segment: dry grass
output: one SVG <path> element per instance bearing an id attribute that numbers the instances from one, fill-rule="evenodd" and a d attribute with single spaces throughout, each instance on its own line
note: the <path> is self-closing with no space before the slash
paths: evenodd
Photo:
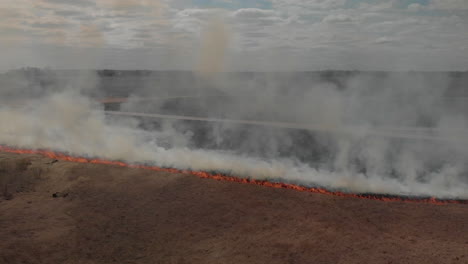
<path id="1" fill-rule="evenodd" d="M 10 201 L 0 200 L 0 264 L 39 263 L 105 264 L 110 263 L 201 263 L 205 264 L 224 263 L 274 264 L 293 263 L 331 263 L 335 264 L 372 263 L 378 264 L 399 263 L 421 263 L 430 264 L 453 263 L 468 263 L 468 207 L 464 205 L 437 206 L 428 204 L 388 203 L 370 200 L 347 198 L 203 179 L 186 174 L 173 174 L 103 165 L 62 162 L 51 163 L 51 159 L 34 155 L 26 156 L 0 153 L 0 177 L 8 186 L 9 192 L 19 190 Z"/>
<path id="2" fill-rule="evenodd" d="M 43 171 L 41 167 L 31 166 L 33 164 L 31 158 L 25 157 L 27 158 L 23 158 L 12 160 L 5 159 L 0 161 L 0 186 L 1 190 L 0 194 L 4 199 L 9 200 L 13 199 L 14 194 L 24 192 L 33 191 L 34 183 L 40 179 Z"/>

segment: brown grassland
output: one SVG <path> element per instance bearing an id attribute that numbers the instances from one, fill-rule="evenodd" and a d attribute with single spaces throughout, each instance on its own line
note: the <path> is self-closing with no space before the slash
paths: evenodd
<path id="1" fill-rule="evenodd" d="M 96 164 L 82 164 L 54 160 L 38 155 L 24 155 L 0 153 L 0 263 L 229 263 L 460 263 L 468 263 L 468 205 L 438 205 L 400 202 L 385 202 L 353 198 L 347 198 L 251 185 L 203 179 L 187 174 L 174 174 Z"/>

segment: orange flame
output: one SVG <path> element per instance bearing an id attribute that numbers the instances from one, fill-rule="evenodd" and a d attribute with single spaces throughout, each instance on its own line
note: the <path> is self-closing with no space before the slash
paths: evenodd
<path id="1" fill-rule="evenodd" d="M 143 169 L 162 172 L 177 173 L 184 173 L 193 175 L 203 179 L 208 179 L 258 185 L 268 187 L 294 190 L 298 191 L 331 195 L 342 197 L 368 199 L 389 202 L 399 202 L 426 203 L 439 205 L 452 204 L 468 204 L 468 200 L 452 200 L 440 199 L 433 197 L 426 198 L 412 197 L 407 197 L 395 195 L 371 194 L 358 194 L 336 191 L 331 191 L 323 188 L 315 187 L 306 187 L 298 185 L 265 181 L 245 178 L 241 178 L 219 174 L 213 174 L 206 172 L 198 171 L 182 170 L 170 168 L 163 168 L 155 166 L 151 166 L 136 164 L 131 164 L 123 162 L 100 159 L 94 159 L 70 156 L 63 153 L 55 152 L 47 150 L 40 150 L 18 149 L 0 145 L 0 152 L 3 152 L 19 154 L 37 154 L 45 156 L 52 159 L 62 160 L 72 162 L 110 165 L 130 168 Z"/>

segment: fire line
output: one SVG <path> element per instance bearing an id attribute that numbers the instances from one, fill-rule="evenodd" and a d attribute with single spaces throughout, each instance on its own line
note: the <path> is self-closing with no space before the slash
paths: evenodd
<path id="1" fill-rule="evenodd" d="M 308 187 L 292 184 L 274 182 L 229 176 L 221 174 L 216 174 L 200 171 L 181 170 L 172 168 L 163 168 L 155 166 L 150 166 L 138 164 L 131 164 L 119 161 L 114 161 L 102 159 L 94 159 L 82 157 L 69 156 L 63 153 L 46 150 L 41 150 L 21 149 L 0 145 L 0 152 L 20 154 L 35 154 L 44 156 L 53 159 L 79 163 L 101 164 L 138 169 L 143 169 L 161 172 L 189 174 L 204 179 L 211 179 L 215 180 L 257 185 L 273 188 L 287 189 L 305 192 L 331 195 L 335 196 L 353 198 L 358 198 L 382 201 L 387 202 L 398 202 L 421 203 L 425 203 L 438 205 L 455 204 L 468 204 L 468 200 L 439 199 L 434 197 L 410 197 L 394 195 L 378 194 L 358 194 L 336 191 L 331 191 L 323 188 L 315 187 Z"/>

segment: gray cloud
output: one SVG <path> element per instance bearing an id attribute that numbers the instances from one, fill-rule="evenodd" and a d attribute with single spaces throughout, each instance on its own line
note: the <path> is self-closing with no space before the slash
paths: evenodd
<path id="1" fill-rule="evenodd" d="M 267 10 L 254 8 L 246 8 L 244 9 L 240 9 L 233 12 L 233 16 L 240 19 L 255 19 L 267 17 L 272 17 L 277 16 L 275 12 L 271 10 Z"/>
<path id="2" fill-rule="evenodd" d="M 377 44 L 385 44 L 396 43 L 397 41 L 396 39 L 388 37 L 384 36 L 386 37 L 381 37 L 375 40 L 374 43 Z"/>
<path id="3" fill-rule="evenodd" d="M 10 52 L 15 52 L 15 45 L 63 45 L 78 49 L 83 45 L 100 44 L 104 50 L 124 48 L 129 52 L 144 48 L 155 48 L 166 57 L 173 56 L 174 52 L 189 57 L 196 57 L 201 34 L 210 20 L 217 16 L 223 18 L 231 36 L 228 55 L 249 60 L 253 55 L 244 56 L 244 52 L 255 52 L 256 59 L 247 64 L 251 67 L 263 68 L 265 60 L 279 63 L 269 63 L 268 67 L 278 66 L 285 57 L 295 58 L 289 64 L 289 68 L 314 69 L 321 68 L 323 63 L 340 68 L 348 59 L 350 54 L 370 53 L 361 57 L 353 57 L 353 68 L 367 68 L 370 64 L 368 56 L 388 59 L 371 60 L 373 65 L 377 61 L 391 61 L 383 65 L 391 69 L 402 66 L 417 69 L 428 68 L 424 58 L 430 56 L 440 58 L 430 67 L 447 68 L 459 67 L 468 69 L 468 56 L 465 51 L 468 46 L 468 17 L 466 0 L 431 0 L 425 5 L 414 3 L 407 5 L 394 1 L 364 1 L 348 7 L 345 0 L 272 0 L 272 9 L 248 8 L 228 10 L 199 7 L 195 8 L 185 1 L 115 0 L 20 0 L 17 5 L 0 3 L 0 31 L 4 40 L 10 43 Z M 125 64 L 127 60 L 121 55 L 113 53 L 119 61 Z M 236 69 L 239 59 L 227 59 L 236 62 L 232 68 Z M 75 41 L 81 38 L 94 41 Z M 181 64 L 180 68 L 188 67 Z M 52 64 L 44 61 L 46 65 Z"/>
<path id="4" fill-rule="evenodd" d="M 468 1 L 464 0 L 431 0 L 428 6 L 430 9 L 449 10 L 468 10 Z"/>
<path id="5" fill-rule="evenodd" d="M 352 17 L 348 15 L 342 14 L 333 14 L 329 15 L 324 18 L 323 18 L 322 22 L 329 23 L 349 23 L 354 22 L 355 19 Z"/>
<path id="6" fill-rule="evenodd" d="M 95 2 L 94 2 L 90 0 L 43 0 L 41 1 L 47 3 L 51 4 L 55 4 L 68 5 L 84 7 L 85 6 L 94 6 L 96 5 Z"/>
<path id="7" fill-rule="evenodd" d="M 85 12 L 74 10 L 54 10 L 55 14 L 59 16 L 65 17 L 80 16 L 86 13 L 83 13 Z"/>

